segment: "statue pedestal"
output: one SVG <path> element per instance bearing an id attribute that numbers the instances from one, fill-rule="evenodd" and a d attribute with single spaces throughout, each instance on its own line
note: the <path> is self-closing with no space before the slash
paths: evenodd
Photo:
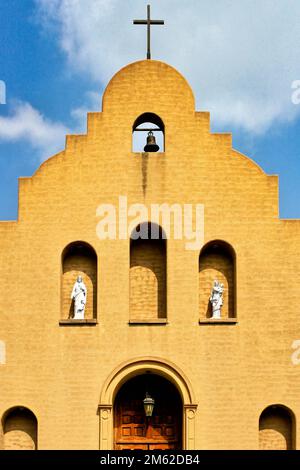
<path id="1" fill-rule="evenodd" d="M 238 322 L 237 318 L 222 318 L 218 319 L 214 318 L 203 318 L 199 319 L 199 324 L 224 324 L 230 325 L 231 324 L 233 325 L 238 323 Z"/>
<path id="2" fill-rule="evenodd" d="M 59 325 L 63 326 L 64 325 L 95 325 L 98 323 L 97 319 L 93 318 L 94 319 L 63 319 L 59 321 Z"/>

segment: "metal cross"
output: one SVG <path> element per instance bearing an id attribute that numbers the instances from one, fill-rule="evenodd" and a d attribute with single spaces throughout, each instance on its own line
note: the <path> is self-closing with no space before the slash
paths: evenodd
<path id="1" fill-rule="evenodd" d="M 150 9 L 150 5 L 147 5 L 147 20 L 134 20 L 132 24 L 147 25 L 147 59 L 151 59 L 151 51 L 150 47 L 151 37 L 151 25 L 164 25 L 164 21 L 162 20 L 151 20 Z"/>

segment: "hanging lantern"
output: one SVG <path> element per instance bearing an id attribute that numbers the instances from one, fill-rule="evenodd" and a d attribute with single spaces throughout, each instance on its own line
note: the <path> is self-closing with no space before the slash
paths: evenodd
<path id="1" fill-rule="evenodd" d="M 155 403 L 155 400 L 147 393 L 146 392 L 146 396 L 144 400 L 143 401 L 145 413 L 146 417 L 151 417 L 152 415 Z"/>

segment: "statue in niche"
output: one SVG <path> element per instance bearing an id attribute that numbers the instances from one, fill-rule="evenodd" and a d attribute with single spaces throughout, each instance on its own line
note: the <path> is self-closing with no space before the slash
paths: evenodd
<path id="1" fill-rule="evenodd" d="M 85 285 L 81 276 L 78 276 L 73 288 L 71 296 L 71 299 L 74 300 L 74 314 L 73 319 L 84 319 L 84 315 L 87 298 L 87 289 Z"/>
<path id="2" fill-rule="evenodd" d="M 212 318 L 220 319 L 221 317 L 221 310 L 223 303 L 223 298 L 224 286 L 221 282 L 220 284 L 219 281 L 215 280 L 211 291 L 210 300 L 212 307 Z"/>

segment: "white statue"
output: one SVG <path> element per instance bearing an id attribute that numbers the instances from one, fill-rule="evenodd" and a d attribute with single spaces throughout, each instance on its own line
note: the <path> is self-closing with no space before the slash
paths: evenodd
<path id="1" fill-rule="evenodd" d="M 221 308 L 223 304 L 223 299 L 224 285 L 215 280 L 212 289 L 210 297 L 210 301 L 212 306 L 212 318 L 220 319 L 221 317 Z"/>
<path id="2" fill-rule="evenodd" d="M 74 319 L 84 319 L 84 314 L 87 298 L 87 289 L 83 281 L 81 276 L 78 276 L 73 288 L 71 296 L 71 299 L 74 300 Z"/>

